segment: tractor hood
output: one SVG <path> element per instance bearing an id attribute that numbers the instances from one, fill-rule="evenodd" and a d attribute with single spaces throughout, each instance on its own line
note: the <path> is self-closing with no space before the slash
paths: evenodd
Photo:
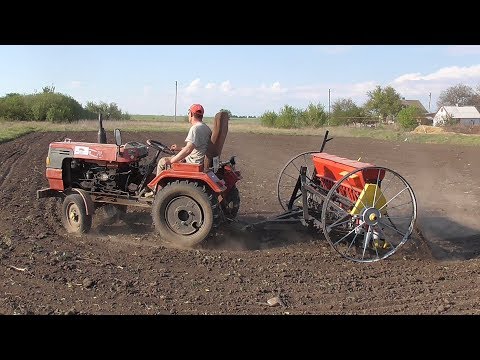
<path id="1" fill-rule="evenodd" d="M 106 144 L 81 142 L 62 141 L 64 142 L 54 142 L 50 144 L 50 152 L 63 151 L 68 151 L 74 158 L 90 160 L 125 163 L 134 162 L 144 157 L 148 154 L 148 149 L 146 145 L 135 142 L 130 142 L 120 146 L 113 144 Z"/>

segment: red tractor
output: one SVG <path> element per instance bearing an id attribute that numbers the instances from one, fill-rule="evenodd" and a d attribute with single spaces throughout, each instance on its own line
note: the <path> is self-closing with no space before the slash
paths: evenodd
<path id="1" fill-rule="evenodd" d="M 115 144 L 108 144 L 100 115 L 99 124 L 98 143 L 74 142 L 68 139 L 50 144 L 46 161 L 46 175 L 49 184 L 48 188 L 37 190 L 37 199 L 48 197 L 58 197 L 62 199 L 62 222 L 68 233 L 86 233 L 91 229 L 93 216 L 96 209 L 103 208 L 106 221 L 113 222 L 122 217 L 128 206 L 133 206 L 150 208 L 154 224 L 161 237 L 181 246 L 194 246 L 205 240 L 213 228 L 224 222 L 232 221 L 237 215 L 240 204 L 239 192 L 236 183 L 242 178 L 240 172 L 235 169 L 235 156 L 224 162 L 220 162 L 219 158 L 228 129 L 228 116 L 216 116 L 212 131 L 212 139 L 204 164 L 177 163 L 155 176 L 156 165 L 162 153 L 171 154 L 169 147 L 155 140 L 147 140 L 147 145 L 137 142 L 122 143 L 120 129 L 114 129 Z M 155 149 L 155 154 L 152 160 L 148 161 L 149 148 Z M 154 196 L 148 198 L 145 194 L 153 191 Z"/>

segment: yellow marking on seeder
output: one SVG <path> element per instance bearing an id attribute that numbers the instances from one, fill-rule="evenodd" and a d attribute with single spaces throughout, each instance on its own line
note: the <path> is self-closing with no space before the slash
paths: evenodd
<path id="1" fill-rule="evenodd" d="M 351 215 L 356 215 L 360 214 L 364 207 L 374 207 L 377 209 L 383 208 L 379 211 L 383 214 L 387 213 L 385 204 L 387 202 L 380 188 L 375 184 L 365 184 L 364 188 L 362 191 L 353 208 L 350 212 Z M 375 205 L 374 202 L 374 197 L 375 199 Z"/>
<path id="2" fill-rule="evenodd" d="M 353 174 L 349 176 L 350 179 L 354 179 L 359 177 L 358 176 L 357 174 Z M 342 177 L 348 174 L 348 172 L 347 171 L 343 171 L 338 174 L 342 176 Z"/>

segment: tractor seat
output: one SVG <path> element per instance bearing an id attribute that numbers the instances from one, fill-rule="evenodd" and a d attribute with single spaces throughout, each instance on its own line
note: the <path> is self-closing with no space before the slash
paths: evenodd
<path id="1" fill-rule="evenodd" d="M 221 111 L 216 114 L 214 118 L 211 139 L 208 146 L 204 161 L 204 170 L 207 171 L 213 164 L 213 157 L 220 157 L 225 141 L 228 131 L 229 114 L 225 111 Z"/>

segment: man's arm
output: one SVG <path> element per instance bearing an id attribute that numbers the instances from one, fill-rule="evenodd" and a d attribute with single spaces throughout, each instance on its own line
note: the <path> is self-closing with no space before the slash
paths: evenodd
<path id="1" fill-rule="evenodd" d="M 171 158 L 170 161 L 167 161 L 166 164 L 169 164 L 179 162 L 181 161 L 191 153 L 195 148 L 195 147 L 192 142 L 187 142 L 187 145 L 181 149 L 178 153 Z"/>

